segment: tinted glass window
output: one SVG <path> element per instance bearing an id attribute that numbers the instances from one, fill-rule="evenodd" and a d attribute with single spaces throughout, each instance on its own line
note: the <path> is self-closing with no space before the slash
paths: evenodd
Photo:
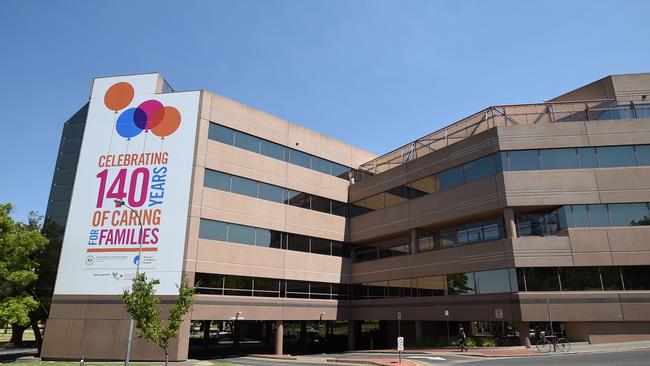
<path id="1" fill-rule="evenodd" d="M 231 192 L 249 196 L 253 197 L 257 197 L 257 182 L 244 178 L 233 176 L 232 181 Z"/>
<path id="2" fill-rule="evenodd" d="M 326 239 L 318 238 L 311 238 L 311 253 L 314 253 L 327 255 L 331 255 L 331 241 Z"/>
<path id="3" fill-rule="evenodd" d="M 286 297 L 291 298 L 309 298 L 309 283 L 300 281 L 286 281 Z"/>
<path id="4" fill-rule="evenodd" d="M 635 146 L 635 150 L 637 159 L 639 165 L 644 166 L 650 165 L 650 145 L 638 145 L 640 146 Z"/>
<path id="5" fill-rule="evenodd" d="M 496 219 L 483 222 L 483 234 L 484 240 L 493 240 L 500 239 L 504 237 L 502 221 L 499 219 Z"/>
<path id="6" fill-rule="evenodd" d="M 426 296 L 439 296 L 444 295 L 444 289 L 446 285 L 443 276 L 431 276 L 429 277 L 420 277 L 415 280 L 415 286 L 417 286 L 417 296 L 423 297 Z"/>
<path id="7" fill-rule="evenodd" d="M 610 226 L 609 216 L 607 208 L 607 205 L 602 204 L 600 205 L 589 205 L 589 210 L 591 221 L 591 226 L 595 227 L 599 227 Z"/>
<path id="8" fill-rule="evenodd" d="M 234 137 L 234 131 L 228 128 L 213 123 L 209 123 L 209 129 L 208 138 L 211 140 L 218 141 L 229 145 L 233 145 Z"/>
<path id="9" fill-rule="evenodd" d="M 646 203 L 636 203 L 634 204 L 608 204 L 609 208 L 612 225 L 615 226 L 647 225 L 648 219 L 648 209 Z"/>
<path id="10" fill-rule="evenodd" d="M 511 171 L 536 170 L 540 170 L 540 164 L 537 150 L 532 150 L 528 151 L 508 151 L 509 166 Z"/>
<path id="11" fill-rule="evenodd" d="M 319 283 L 314 282 L 310 283 L 310 298 L 321 299 L 330 299 L 331 297 L 331 288 L 330 284 L 326 283 Z"/>
<path id="12" fill-rule="evenodd" d="M 447 274 L 447 279 L 448 295 L 460 295 L 475 294 L 475 286 L 473 272 L 467 273 Z"/>
<path id="13" fill-rule="evenodd" d="M 311 168 L 311 156 L 305 153 L 295 150 L 291 149 L 290 152 L 290 161 L 293 165 L 294 164 L 308 168 Z"/>
<path id="14" fill-rule="evenodd" d="M 269 297 L 279 297 L 279 291 L 280 281 L 276 279 L 262 278 L 254 278 L 253 283 L 254 281 L 254 296 Z"/>
<path id="15" fill-rule="evenodd" d="M 558 224 L 560 229 L 565 229 L 569 227 L 573 227 L 574 225 L 573 216 L 571 208 L 571 206 L 564 206 L 559 209 L 558 210 Z"/>
<path id="16" fill-rule="evenodd" d="M 224 293 L 225 295 L 244 296 L 252 296 L 252 278 L 248 277 L 238 276 L 225 276 L 225 288 Z"/>
<path id="17" fill-rule="evenodd" d="M 310 238 L 306 236 L 295 234 L 288 234 L 288 249 L 291 250 L 305 252 L 310 252 Z"/>
<path id="18" fill-rule="evenodd" d="M 289 198 L 289 205 L 303 208 L 308 209 L 310 208 L 310 195 L 303 193 L 292 191 L 291 192 L 292 194 Z"/>
<path id="19" fill-rule="evenodd" d="M 259 198 L 280 203 L 283 203 L 283 188 L 268 184 L 264 183 L 259 183 Z"/>
<path id="20" fill-rule="evenodd" d="M 596 149 L 598 161 L 600 167 L 612 167 L 635 166 L 636 162 L 633 146 L 618 146 L 616 147 L 597 147 Z"/>
<path id="21" fill-rule="evenodd" d="M 265 247 L 269 247 L 271 242 L 271 230 L 266 229 L 256 228 L 256 236 L 255 234 L 256 240 L 256 245 L 259 246 Z"/>
<path id="22" fill-rule="evenodd" d="M 623 290 L 620 273 L 618 267 L 600 267 L 600 273 L 602 280 L 604 290 L 608 291 L 612 291 Z"/>
<path id="23" fill-rule="evenodd" d="M 326 213 L 330 213 L 330 200 L 325 198 L 314 196 L 312 196 L 311 205 L 311 209 L 317 211 Z"/>
<path id="24" fill-rule="evenodd" d="M 650 266 L 623 266 L 620 267 L 623 274 L 623 279 L 625 287 L 625 290 L 650 290 L 650 276 L 648 275 L 650 272 Z"/>
<path id="25" fill-rule="evenodd" d="M 219 289 L 223 288 L 223 284 L 224 276 L 222 275 L 202 273 L 196 273 L 195 278 L 195 286 L 205 287 Z"/>
<path id="26" fill-rule="evenodd" d="M 342 202 L 334 201 L 331 202 L 332 208 L 332 214 L 344 217 L 346 217 L 347 213 L 347 204 Z"/>
<path id="27" fill-rule="evenodd" d="M 331 163 L 331 175 L 344 178 L 347 179 L 348 177 L 348 172 L 350 168 L 335 163 Z"/>
<path id="28" fill-rule="evenodd" d="M 496 173 L 495 160 L 495 155 L 491 155 L 483 158 L 481 158 L 466 164 L 463 166 L 465 181 L 466 183 L 481 179 L 487 177 L 492 176 Z"/>
<path id="29" fill-rule="evenodd" d="M 235 133 L 235 146 L 243 149 L 258 153 L 260 152 L 260 139 L 256 137 L 237 131 Z"/>
<path id="30" fill-rule="evenodd" d="M 573 213 L 574 223 L 575 227 L 589 227 L 590 223 L 587 206 L 585 205 L 573 205 Z"/>
<path id="31" fill-rule="evenodd" d="M 331 166 L 330 162 L 320 158 L 314 156 L 313 158 L 312 156 L 312 169 L 316 170 L 329 175 L 331 171 Z"/>
<path id="32" fill-rule="evenodd" d="M 594 148 L 577 148 L 578 155 L 580 168 L 594 168 L 598 167 L 598 165 Z"/>
<path id="33" fill-rule="evenodd" d="M 204 186 L 207 187 L 221 190 L 226 191 L 230 191 L 230 183 L 231 175 L 227 174 L 207 169 L 206 168 L 204 178 Z"/>
<path id="34" fill-rule="evenodd" d="M 281 145 L 269 141 L 263 140 L 261 142 L 261 153 L 266 156 L 274 158 L 280 160 L 285 160 L 285 147 Z"/>
<path id="35" fill-rule="evenodd" d="M 524 268 L 527 291 L 559 291 L 560 288 L 557 275 L 556 268 L 552 267 L 539 267 L 535 268 Z"/>
<path id="36" fill-rule="evenodd" d="M 227 224 L 223 222 L 205 219 L 201 219 L 200 224 L 199 237 L 205 239 L 215 240 L 226 241 L 226 228 Z"/>
<path id="37" fill-rule="evenodd" d="M 439 189 L 440 191 L 455 187 L 463 184 L 464 180 L 463 179 L 463 171 L 462 166 L 458 166 L 460 167 L 453 168 L 442 172 L 436 175 L 438 179 L 439 185 Z"/>
<path id="38" fill-rule="evenodd" d="M 500 270 L 495 270 L 476 272 L 475 277 L 477 293 L 483 294 L 496 293 L 504 293 L 511 292 L 509 274 L 508 269 L 498 269 Z"/>
<path id="39" fill-rule="evenodd" d="M 542 168 L 547 170 L 554 169 L 573 169 L 578 168 L 577 154 L 575 149 L 549 149 L 547 150 L 540 150 L 540 156 L 542 164 Z"/>
<path id="40" fill-rule="evenodd" d="M 229 242 L 245 244 L 255 244 L 255 228 L 247 226 L 240 225 L 234 224 L 228 224 L 228 240 Z"/>
<path id="41" fill-rule="evenodd" d="M 438 178 L 437 176 L 429 176 L 410 183 L 407 185 L 409 189 L 410 198 L 415 199 L 428 194 L 435 192 L 439 189 Z"/>
<path id="42" fill-rule="evenodd" d="M 601 286 L 598 267 L 566 267 L 560 269 L 560 278 L 562 282 L 562 291 L 601 291 Z"/>

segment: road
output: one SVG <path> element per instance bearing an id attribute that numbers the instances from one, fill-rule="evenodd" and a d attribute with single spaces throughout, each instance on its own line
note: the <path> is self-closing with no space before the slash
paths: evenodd
<path id="1" fill-rule="evenodd" d="M 481 358 L 451 354 L 429 355 L 431 354 L 407 353 L 403 354 L 404 359 L 415 361 L 423 365 L 430 365 L 495 366 L 554 366 L 558 365 L 565 366 L 646 366 L 650 365 L 650 350 L 633 350 L 627 351 L 591 353 L 575 354 L 557 354 L 529 357 L 493 358 Z M 316 355 L 303 358 L 305 362 L 297 361 L 281 361 L 248 357 L 224 359 L 219 361 L 246 366 L 297 366 L 338 365 L 325 360 L 329 358 L 369 358 L 367 353 L 351 353 L 347 354 Z M 387 358 L 398 358 L 393 354 L 373 354 L 374 357 Z"/>

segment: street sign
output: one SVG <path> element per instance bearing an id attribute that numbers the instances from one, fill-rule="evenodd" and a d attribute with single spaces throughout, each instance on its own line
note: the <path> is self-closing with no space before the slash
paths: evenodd
<path id="1" fill-rule="evenodd" d="M 503 309 L 501 308 L 495 308 L 495 318 L 498 319 L 503 319 Z"/>
<path id="2" fill-rule="evenodd" d="M 398 337 L 397 340 L 397 350 L 399 351 L 403 351 L 404 349 L 404 337 Z"/>
<path id="3" fill-rule="evenodd" d="M 449 311 L 448 310 L 444 310 L 444 315 L 445 317 L 449 317 Z"/>
<path id="4" fill-rule="evenodd" d="M 402 316 L 401 312 L 398 311 L 397 314 L 397 320 L 401 320 L 401 316 Z"/>

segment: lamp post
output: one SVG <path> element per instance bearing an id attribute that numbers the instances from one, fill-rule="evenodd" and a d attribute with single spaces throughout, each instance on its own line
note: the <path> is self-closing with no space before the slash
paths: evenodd
<path id="1" fill-rule="evenodd" d="M 115 199 L 114 202 L 118 208 L 122 206 L 126 206 L 129 209 L 135 214 L 138 219 L 140 230 L 138 240 L 139 243 L 137 260 L 136 267 L 136 278 L 139 274 L 141 260 L 142 248 L 143 240 L 142 242 L 143 228 L 141 218 L 138 212 L 134 209 L 125 203 L 123 200 Z M 126 352 L 124 364 L 125 366 L 129 366 L 129 361 L 130 357 L 132 338 L 133 336 L 134 320 L 132 315 L 130 319 L 129 327 Z"/>

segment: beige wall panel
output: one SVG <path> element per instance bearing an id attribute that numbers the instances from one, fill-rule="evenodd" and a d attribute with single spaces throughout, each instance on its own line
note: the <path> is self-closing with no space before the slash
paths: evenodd
<path id="1" fill-rule="evenodd" d="M 205 169 L 201 166 L 194 165 L 193 172 L 193 183 L 190 189 L 190 209 L 195 208 L 200 208 L 202 200 L 203 186 L 204 173 Z"/>
<path id="2" fill-rule="evenodd" d="M 518 293 L 522 302 L 521 307 L 522 321 L 548 321 L 548 313 L 546 299 L 550 298 L 550 310 L 553 321 L 617 321 L 624 320 L 618 300 L 618 292 L 579 292 L 549 293 L 539 292 L 537 293 Z M 530 303 L 531 299 L 535 303 Z"/>
<path id="3" fill-rule="evenodd" d="M 504 245 L 505 245 L 505 240 L 492 241 L 451 248 L 420 253 L 414 257 L 413 262 L 412 272 L 415 277 L 452 273 L 488 270 L 493 269 L 506 268 L 507 264 Z"/>
<path id="4" fill-rule="evenodd" d="M 347 202 L 348 196 L 348 189 L 349 183 L 347 180 L 321 173 L 316 171 L 292 164 L 288 164 L 287 169 L 287 187 L 296 190 L 309 193 L 343 202 Z"/>
<path id="5" fill-rule="evenodd" d="M 547 171 L 528 171 L 504 172 L 505 192 L 508 206 L 537 206 L 552 205 L 598 203 L 600 201 L 598 189 L 593 170 L 549 170 Z"/>
<path id="6" fill-rule="evenodd" d="M 625 321 L 650 321 L 650 312 L 648 311 L 650 302 L 650 291 L 627 291 L 619 293 L 622 309 Z"/>
<path id="7" fill-rule="evenodd" d="M 297 233 L 322 238 L 340 241 L 344 239 L 346 219 L 340 216 L 323 213 L 285 205 L 286 209 L 286 232 Z"/>
<path id="8" fill-rule="evenodd" d="M 214 273 L 247 276 L 258 277 L 283 278 L 284 272 L 285 255 L 284 250 L 278 249 L 257 247 L 243 244 L 236 244 L 200 239 L 198 247 L 198 258 L 196 266 L 196 272 Z"/>
<path id="9" fill-rule="evenodd" d="M 81 343 L 83 335 L 83 330 L 84 320 L 76 320 L 49 318 L 47 322 L 48 324 L 48 333 L 44 334 L 44 341 L 42 351 L 44 359 L 81 359 Z"/>
<path id="10" fill-rule="evenodd" d="M 625 168 L 607 168 L 595 170 L 598 187 L 600 191 L 601 202 L 606 203 L 645 202 L 650 201 L 650 167 L 629 167 Z"/>
<path id="11" fill-rule="evenodd" d="M 234 319 L 238 311 L 242 313 L 240 316 L 247 320 L 273 320 L 282 319 L 282 299 L 273 298 L 226 296 L 197 295 L 191 316 L 195 320 L 229 320 Z"/>
<path id="12" fill-rule="evenodd" d="M 650 252 L 646 251 L 644 252 L 612 252 L 612 258 L 614 265 L 648 265 L 650 262 Z"/>
<path id="13" fill-rule="evenodd" d="M 355 242 L 369 240 L 376 238 L 395 235 L 409 231 L 408 201 L 389 208 L 372 212 L 352 218 L 350 221 L 350 241 Z"/>
<path id="14" fill-rule="evenodd" d="M 650 233 L 650 227 L 644 226 L 639 226 L 635 227 L 611 227 L 606 229 L 609 237 L 612 254 L 622 254 L 637 253 L 631 256 L 640 255 L 645 255 L 650 254 L 650 243 L 648 240 Z"/>
<path id="15" fill-rule="evenodd" d="M 350 186 L 349 191 L 349 197 L 351 203 L 361 199 L 366 198 L 404 184 L 408 183 L 406 175 L 407 164 L 403 164 L 383 173 L 375 176 L 366 178 Z"/>
<path id="16" fill-rule="evenodd" d="M 609 252 L 610 250 L 609 240 L 606 228 L 568 228 L 568 235 L 571 245 L 571 250 L 575 253 L 604 252 Z"/>
<path id="17" fill-rule="evenodd" d="M 245 196 L 206 188 L 204 196 L 205 203 L 201 212 L 201 217 L 208 219 L 275 230 L 281 231 L 285 231 L 285 226 L 284 217 L 286 205 L 281 204 L 268 201 L 260 200 Z"/>
<path id="18" fill-rule="evenodd" d="M 218 170 L 248 178 L 266 182 L 281 186 L 286 186 L 286 180 L 288 163 L 243 149 L 213 141 L 208 141 L 206 161 L 206 167 L 211 169 Z"/>
<path id="19" fill-rule="evenodd" d="M 574 266 L 609 266 L 613 265 L 612 255 L 608 252 L 604 252 L 600 253 L 573 253 L 573 260 Z"/>
<path id="20" fill-rule="evenodd" d="M 568 237 L 542 237 L 531 236 L 512 239 L 512 243 L 516 267 L 559 266 L 573 266 L 573 259 L 571 249 L 571 245 Z"/>
<path id="21" fill-rule="evenodd" d="M 544 148 L 577 147 L 575 146 L 589 146 L 589 140 L 586 134 L 586 130 L 583 123 L 565 123 L 561 124 L 538 124 L 510 126 L 500 126 L 496 127 L 498 136 L 500 150 L 514 150 Z"/>
<path id="22" fill-rule="evenodd" d="M 415 277 L 412 270 L 414 256 L 419 256 L 424 254 L 418 254 L 414 255 L 407 255 L 351 264 L 351 270 L 350 283 L 356 283 L 378 281 L 393 279 L 411 278 Z"/>
<path id="23" fill-rule="evenodd" d="M 284 254 L 285 259 L 284 266 L 286 272 L 284 278 L 287 279 L 316 281 L 321 282 L 340 283 L 343 276 L 348 274 L 349 260 L 340 257 L 316 254 L 305 253 L 296 251 L 286 250 Z"/>
<path id="24" fill-rule="evenodd" d="M 617 145 L 640 144 L 646 144 L 650 139 L 650 127 L 646 120 L 622 120 L 620 121 L 610 121 L 604 122 L 600 121 L 588 122 L 584 122 L 586 126 L 591 146 L 606 146 Z"/>

